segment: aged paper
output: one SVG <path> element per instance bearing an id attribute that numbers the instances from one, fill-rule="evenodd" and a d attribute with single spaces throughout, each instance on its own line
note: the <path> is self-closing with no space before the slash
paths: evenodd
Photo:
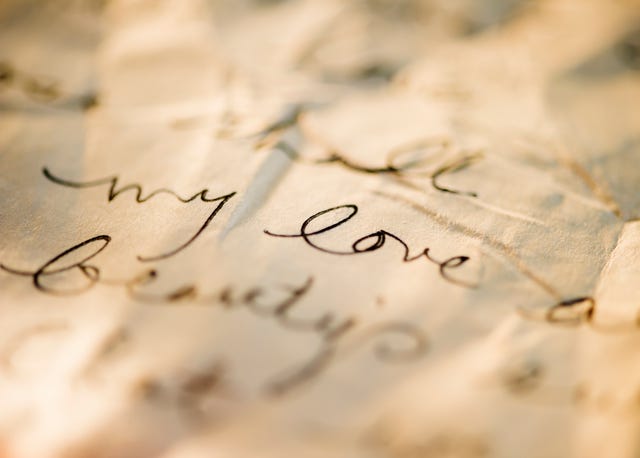
<path id="1" fill-rule="evenodd" d="M 449 1 L 395 1 L 15 0 L 0 4 L 0 455 L 13 458 L 209 458 L 635 457 L 640 453 L 640 363 L 638 356 L 640 289 L 640 4 L 635 0 Z"/>

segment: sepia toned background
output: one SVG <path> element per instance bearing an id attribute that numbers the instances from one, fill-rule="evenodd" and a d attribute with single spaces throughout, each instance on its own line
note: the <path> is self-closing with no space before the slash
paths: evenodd
<path id="1" fill-rule="evenodd" d="M 634 457 L 640 454 L 640 361 L 637 354 L 640 288 L 640 2 L 631 0 L 3 0 L 0 9 L 0 458 L 227 458 Z M 101 251 L 82 242 L 109 236 Z M 229 196 L 209 221 L 216 204 L 204 197 Z"/>

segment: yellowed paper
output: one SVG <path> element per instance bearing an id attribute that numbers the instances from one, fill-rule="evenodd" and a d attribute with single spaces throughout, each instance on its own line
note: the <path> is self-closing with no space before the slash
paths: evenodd
<path id="1" fill-rule="evenodd" d="M 394 457 L 634 457 L 639 451 L 640 381 L 635 347 L 638 339 L 640 178 L 638 38 L 640 3 L 631 0 L 461 1 L 61 1 L 8 1 L 0 10 L 0 458 Z"/>

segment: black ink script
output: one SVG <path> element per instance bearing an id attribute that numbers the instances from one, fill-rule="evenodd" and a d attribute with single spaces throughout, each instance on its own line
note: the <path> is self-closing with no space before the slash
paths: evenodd
<path id="1" fill-rule="evenodd" d="M 44 263 L 42 266 L 33 271 L 29 271 L 17 269 L 0 264 L 0 269 L 4 270 L 12 274 L 32 277 L 33 286 L 42 292 L 57 295 L 69 295 L 78 294 L 86 291 L 91 288 L 94 284 L 100 280 L 100 270 L 94 265 L 87 263 L 93 258 L 103 251 L 111 241 L 111 237 L 107 235 L 98 235 L 84 241 L 65 250 Z M 85 284 L 79 287 L 64 289 L 55 288 L 42 283 L 45 278 L 66 273 L 66 272 L 79 271 L 85 280 Z"/>
<path id="2" fill-rule="evenodd" d="M 242 290 L 228 286 L 213 294 L 201 295 L 195 285 L 186 285 L 168 293 L 155 293 L 147 291 L 158 281 L 158 273 L 151 269 L 128 280 L 116 281 L 103 278 L 101 270 L 90 262 L 110 244 L 112 238 L 107 235 L 97 235 L 64 250 L 33 270 L 22 270 L 0 264 L 0 269 L 15 275 L 30 277 L 36 289 L 44 293 L 59 296 L 80 294 L 99 284 L 110 286 L 124 287 L 133 300 L 154 304 L 168 304 L 188 300 L 193 305 L 220 307 L 228 311 L 246 309 L 257 319 L 275 322 L 283 330 L 294 333 L 305 333 L 317 336 L 320 345 L 310 356 L 281 372 L 266 383 L 266 392 L 270 395 L 282 395 L 321 376 L 330 365 L 338 359 L 363 346 L 371 346 L 377 361 L 388 364 L 416 361 L 428 351 L 427 337 L 424 331 L 413 323 L 401 321 L 383 321 L 363 327 L 355 315 L 342 316 L 326 310 L 313 317 L 301 317 L 297 312 L 314 284 L 314 277 L 309 277 L 300 285 L 285 285 L 267 290 L 263 287 L 255 286 Z M 109 353 L 126 341 L 126 336 L 116 334 L 107 344 L 104 351 Z M 5 354 L 5 361 L 25 339 L 21 337 Z M 80 276 L 81 282 L 76 278 L 69 278 L 70 272 Z M 4 359 L 0 350 L 0 367 Z M 273 292 L 279 296 L 274 301 Z"/>
<path id="3" fill-rule="evenodd" d="M 471 258 L 467 256 L 456 256 L 441 260 L 437 260 L 431 255 L 429 246 L 419 253 L 412 256 L 408 245 L 399 237 L 385 230 L 379 230 L 359 238 L 353 242 L 348 250 L 344 251 L 324 247 L 315 242 L 315 236 L 331 231 L 351 220 L 358 213 L 358 206 L 350 204 L 333 207 L 316 213 L 305 220 L 302 224 L 298 233 L 290 234 L 282 234 L 264 230 L 266 234 L 274 237 L 291 238 L 301 238 L 310 246 L 315 249 L 329 254 L 346 256 L 366 253 L 375 251 L 383 247 L 388 237 L 394 240 L 404 248 L 403 262 L 411 262 L 421 258 L 424 258 L 438 266 L 440 275 L 448 282 L 461 286 L 471 288 L 477 286 L 456 278 L 449 272 L 463 265 Z M 309 230 L 309 226 L 318 218 L 328 214 L 342 214 L 344 210 L 348 210 L 347 215 L 319 229 Z"/>
<path id="4" fill-rule="evenodd" d="M 67 180 L 54 175 L 45 167 L 43 171 L 44 176 L 52 182 L 62 186 L 79 189 L 96 187 L 104 185 L 109 185 L 107 197 L 109 203 L 124 192 L 131 190 L 135 191 L 135 201 L 140 204 L 146 202 L 152 198 L 160 194 L 167 194 L 172 196 L 183 203 L 189 203 L 199 198 L 201 202 L 208 203 L 218 202 L 216 206 L 198 230 L 190 238 L 180 245 L 173 249 L 155 256 L 138 256 L 139 260 L 145 262 L 161 260 L 172 256 L 184 249 L 197 239 L 206 229 L 218 213 L 224 206 L 236 193 L 232 192 L 225 195 L 214 197 L 209 196 L 210 191 L 206 188 L 198 192 L 187 198 L 181 196 L 172 190 L 164 188 L 157 189 L 144 196 L 141 184 L 134 183 L 118 187 L 119 181 L 119 176 L 113 176 L 91 181 L 79 182 Z"/>
<path id="5" fill-rule="evenodd" d="M 419 161 L 406 161 L 402 164 L 398 159 L 405 150 L 397 150 L 390 153 L 387 159 L 387 164 L 383 167 L 373 167 L 354 163 L 339 154 L 334 152 L 325 159 L 321 159 L 318 163 L 337 163 L 349 170 L 360 173 L 369 174 L 389 174 L 401 177 L 413 175 L 418 176 L 428 176 L 434 189 L 441 192 L 472 197 L 478 197 L 477 192 L 458 190 L 444 186 L 439 183 L 439 179 L 443 176 L 448 174 L 452 174 L 465 169 L 482 157 L 480 153 L 469 153 L 459 158 L 452 159 L 434 170 L 430 171 L 419 170 L 423 164 Z"/>

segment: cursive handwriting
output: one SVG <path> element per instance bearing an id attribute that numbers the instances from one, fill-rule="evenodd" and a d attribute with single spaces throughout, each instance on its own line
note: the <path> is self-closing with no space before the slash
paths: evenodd
<path id="1" fill-rule="evenodd" d="M 412 256 L 408 245 L 399 237 L 385 230 L 379 230 L 359 238 L 353 242 L 348 250 L 337 250 L 320 246 L 315 240 L 315 236 L 328 232 L 344 224 L 356 215 L 358 211 L 358 206 L 351 204 L 334 207 L 315 213 L 303 222 L 298 233 L 290 234 L 280 234 L 267 230 L 263 231 L 268 235 L 275 237 L 290 238 L 302 238 L 306 244 L 319 251 L 335 255 L 355 255 L 375 251 L 383 247 L 387 238 L 391 238 L 400 244 L 404 249 L 403 262 L 412 262 L 418 259 L 423 258 L 438 266 L 440 275 L 448 282 L 470 288 L 477 286 L 462 280 L 458 279 L 451 275 L 450 270 L 458 268 L 466 263 L 470 258 L 466 256 L 454 256 L 441 261 L 436 259 L 432 256 L 428 247 L 417 254 Z M 315 230 L 309 230 L 309 226 L 318 218 L 324 215 L 336 213 L 342 210 L 348 210 L 348 214 L 337 221 Z"/>
<path id="2" fill-rule="evenodd" d="M 99 235 L 88 239 L 63 251 L 46 262 L 34 271 L 30 271 L 9 267 L 4 264 L 0 264 L 0 269 L 12 274 L 31 277 L 34 287 L 42 292 L 57 295 L 72 295 L 84 292 L 91 288 L 100 278 L 100 271 L 97 266 L 86 263 L 92 259 L 105 249 L 112 239 L 107 235 Z M 43 280 L 44 278 L 75 270 L 78 270 L 86 280 L 86 284 L 81 287 L 62 289 L 57 289 L 53 287 L 44 285 Z M 95 249 L 80 260 L 70 261 L 75 253 L 83 249 L 85 247 L 90 247 Z"/>
<path id="3" fill-rule="evenodd" d="M 367 327 L 361 327 L 358 319 L 352 315 L 340 317 L 332 312 L 325 312 L 311 318 L 302 318 L 295 311 L 312 288 L 314 277 L 309 277 L 300 285 L 283 285 L 277 292 L 284 294 L 276 300 L 270 299 L 263 287 L 254 287 L 241 291 L 228 286 L 213 294 L 201 294 L 195 285 L 185 285 L 173 291 L 161 294 L 147 292 L 158 281 L 159 275 L 153 268 L 128 280 L 116 281 L 104 279 L 99 267 L 89 262 L 105 250 L 111 241 L 111 237 L 107 235 L 97 235 L 66 249 L 32 271 L 15 269 L 2 264 L 0 268 L 11 274 L 31 277 L 34 285 L 41 292 L 56 295 L 81 294 L 97 284 L 124 287 L 133 299 L 151 304 L 165 303 L 169 304 L 188 299 L 192 305 L 219 306 L 225 310 L 245 309 L 257 318 L 274 322 L 285 331 L 314 334 L 321 342 L 320 348 L 307 360 L 290 369 L 267 384 L 269 394 L 280 395 L 318 376 L 340 355 L 348 353 L 350 349 L 361 346 L 368 342 L 379 342 L 374 345 L 374 353 L 378 360 L 389 363 L 411 361 L 424 354 L 427 346 L 427 339 L 422 330 L 414 324 L 400 321 L 388 321 Z M 73 271 L 80 272 L 86 284 L 81 287 L 63 285 L 70 280 L 64 276 L 55 287 L 42 281 L 46 278 L 61 275 Z M 114 339 L 109 339 L 105 346 L 106 350 L 98 352 L 98 360 L 104 352 L 111 353 L 126 340 L 118 333 Z M 394 347 L 382 339 L 386 337 L 406 340 L 409 345 Z"/>
<path id="4" fill-rule="evenodd" d="M 368 343 L 374 343 L 374 354 L 379 361 L 385 363 L 395 363 L 415 361 L 427 352 L 428 346 L 427 338 L 424 332 L 418 327 L 411 323 L 399 321 L 389 321 L 363 328 L 356 329 L 356 321 L 352 318 L 327 332 L 328 327 L 321 325 L 327 321 L 318 320 L 315 328 L 322 338 L 322 344 L 312 358 L 300 365 L 286 371 L 267 384 L 268 393 L 279 396 L 314 378 L 324 371 L 337 358 L 346 354 L 351 350 Z M 395 340 L 405 340 L 405 345 L 392 346 L 389 342 L 395 335 Z M 348 331 L 352 331 L 350 344 L 344 341 Z"/>
<path id="5" fill-rule="evenodd" d="M 326 158 L 317 161 L 317 163 L 337 163 L 346 168 L 352 171 L 367 174 L 390 174 L 400 177 L 404 177 L 409 175 L 422 176 L 426 176 L 430 179 L 431 185 L 435 190 L 446 193 L 461 195 L 472 197 L 478 197 L 477 192 L 459 190 L 443 186 L 439 181 L 442 176 L 460 171 L 465 169 L 482 157 L 480 153 L 469 153 L 447 162 L 434 170 L 424 170 L 420 168 L 427 166 L 429 161 L 424 159 L 418 160 L 411 160 L 401 163 L 398 158 L 407 152 L 403 150 L 397 150 L 390 153 L 387 159 L 387 164 L 382 167 L 373 167 L 354 163 L 338 153 L 333 152 Z"/>
<path id="6" fill-rule="evenodd" d="M 640 309 L 636 310 L 635 314 L 633 318 L 615 323 L 604 324 L 597 321 L 598 313 L 598 305 L 595 299 L 589 296 L 582 296 L 560 301 L 545 309 L 538 313 L 519 306 L 517 310 L 520 316 L 527 320 L 547 323 L 556 326 L 561 326 L 567 328 L 574 328 L 582 326 L 586 326 L 593 331 L 604 334 L 620 334 L 637 332 L 640 327 Z"/>
<path id="7" fill-rule="evenodd" d="M 201 235 L 223 207 L 236 193 L 234 192 L 225 195 L 214 197 L 209 197 L 209 190 L 206 188 L 186 198 L 169 189 L 165 188 L 157 189 L 144 196 L 141 184 L 128 184 L 118 188 L 119 176 L 113 176 L 86 182 L 79 182 L 67 180 L 53 175 L 46 167 L 42 170 L 45 177 L 52 182 L 62 186 L 79 189 L 96 187 L 109 184 L 107 198 L 108 202 L 112 202 L 116 197 L 125 192 L 131 190 L 135 192 L 135 201 L 140 204 L 145 202 L 160 194 L 167 194 L 172 196 L 183 203 L 189 203 L 199 198 L 203 203 L 218 203 L 198 230 L 186 241 L 173 249 L 158 255 L 150 256 L 138 256 L 139 260 L 145 262 L 161 260 L 172 256 L 183 250 L 193 242 Z"/>

